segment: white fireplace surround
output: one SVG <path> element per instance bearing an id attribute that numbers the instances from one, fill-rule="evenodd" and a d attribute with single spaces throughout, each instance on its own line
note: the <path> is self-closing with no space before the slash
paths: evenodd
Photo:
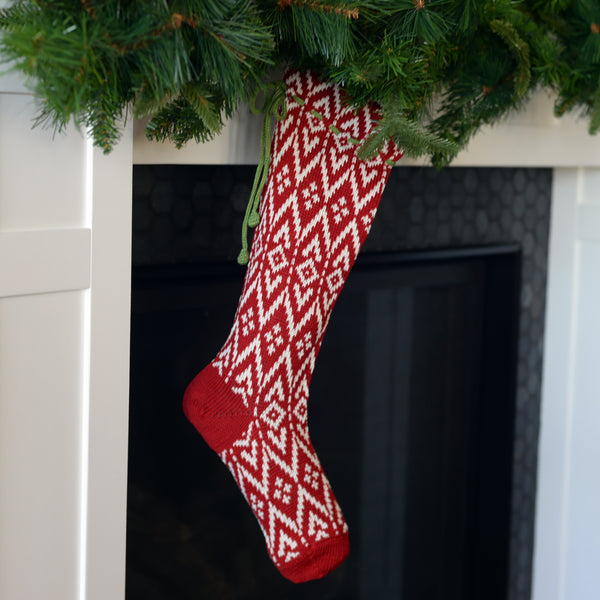
<path id="1" fill-rule="evenodd" d="M 148 143 L 140 127 L 126 126 L 122 141 L 112 154 L 105 157 L 75 130 L 54 139 L 49 131 L 31 130 L 32 98 L 14 77 L 0 77 L 0 598 L 11 600 L 112 600 L 124 598 L 131 231 L 131 172 L 133 163 L 250 163 L 257 159 L 259 123 L 243 110 L 214 143 L 177 150 L 168 145 Z M 600 331 L 600 139 L 587 136 L 585 123 L 569 118 L 558 120 L 552 116 L 551 100 L 540 93 L 525 111 L 491 130 L 482 132 L 455 162 L 457 166 L 525 166 L 554 168 L 543 388 L 535 544 L 533 600 L 594 600 L 600 597 L 600 579 L 596 576 L 600 558 L 600 403 L 600 354 L 597 349 Z"/>

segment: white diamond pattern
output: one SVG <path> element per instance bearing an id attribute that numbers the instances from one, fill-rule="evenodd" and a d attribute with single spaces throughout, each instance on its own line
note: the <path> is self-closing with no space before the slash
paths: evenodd
<path id="1" fill-rule="evenodd" d="M 261 219 L 253 243 L 252 253 L 234 326 L 222 350 L 212 364 L 253 415 L 243 433 L 220 453 L 261 524 L 271 557 L 279 567 L 301 556 L 304 549 L 318 542 L 347 533 L 347 525 L 310 440 L 307 424 L 307 405 L 311 375 L 330 313 L 371 225 L 389 169 L 383 155 L 399 158 L 400 153 L 388 145 L 381 156 L 365 164 L 356 158 L 356 147 L 348 141 L 351 136 L 364 139 L 373 126 L 371 108 L 356 113 L 342 102 L 340 90 L 334 85 L 321 83 L 313 74 L 288 74 L 288 116 L 278 126 L 273 142 L 273 157 L 261 208 Z M 296 104 L 293 95 L 302 97 L 306 105 Z M 316 118 L 311 110 L 318 110 L 324 119 Z M 334 133 L 328 126 L 334 125 L 343 133 Z"/>

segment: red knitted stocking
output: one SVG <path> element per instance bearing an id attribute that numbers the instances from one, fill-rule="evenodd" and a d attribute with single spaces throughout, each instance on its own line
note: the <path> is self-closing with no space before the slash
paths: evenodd
<path id="1" fill-rule="evenodd" d="M 343 562 L 349 553 L 348 528 L 310 440 L 307 422 L 307 405 L 310 379 L 332 309 L 368 233 L 393 162 L 401 155 L 390 143 L 378 157 L 365 163 L 356 157 L 357 146 L 371 131 L 376 113 L 369 106 L 356 113 L 343 104 L 343 92 L 335 85 L 322 83 L 314 74 L 291 73 L 286 76 L 288 113 L 275 132 L 271 165 L 261 207 L 261 220 L 254 238 L 245 282 L 231 333 L 217 357 L 195 378 L 186 391 L 183 407 L 188 418 L 229 468 L 261 526 L 271 558 L 284 576 L 298 583 L 323 576 Z"/>

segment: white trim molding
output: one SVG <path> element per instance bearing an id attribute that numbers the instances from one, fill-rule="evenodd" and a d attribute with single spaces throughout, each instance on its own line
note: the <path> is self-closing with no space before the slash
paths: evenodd
<path id="1" fill-rule="evenodd" d="M 550 242 L 546 328 L 539 450 L 535 538 L 533 600 L 594 600 L 600 597 L 600 583 L 597 572 L 600 561 L 600 479 L 598 475 L 600 462 L 600 355 L 597 349 L 600 336 L 600 280 L 598 273 L 600 260 L 600 169 L 555 169 Z"/>
<path id="2" fill-rule="evenodd" d="M 85 343 L 83 360 L 84 404 L 82 412 L 81 535 L 80 600 L 123 599 L 125 594 L 125 562 L 129 400 L 129 349 L 131 280 L 132 128 L 128 127 L 123 133 L 123 139 L 110 155 L 106 156 L 98 149 L 88 148 L 93 160 L 88 160 L 88 192 L 91 196 L 88 214 L 92 231 L 91 282 L 85 315 L 84 331 Z"/>

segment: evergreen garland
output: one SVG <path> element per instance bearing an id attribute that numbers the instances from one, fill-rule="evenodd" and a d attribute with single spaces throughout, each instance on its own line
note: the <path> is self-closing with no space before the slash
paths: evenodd
<path id="1" fill-rule="evenodd" d="M 150 116 L 146 132 L 151 140 L 171 139 L 178 147 L 193 139 L 201 143 L 215 136 L 229 117 L 287 68 L 314 69 L 326 80 L 341 84 L 356 107 L 372 101 L 382 106 L 382 116 L 374 133 L 360 149 L 363 158 L 373 154 L 390 135 L 412 156 L 430 155 L 437 166 L 447 164 L 482 125 L 495 123 L 509 112 L 521 108 L 536 88 L 545 87 L 556 93 L 556 115 L 578 110 L 588 116 L 591 134 L 600 130 L 600 0 L 302 0 L 18 0 L 0 12 L 0 59 L 25 74 L 40 103 L 38 122 L 62 130 L 72 117 L 77 125 L 91 129 L 96 144 L 108 152 L 119 138 L 119 123 L 131 111 L 135 117 Z"/>

